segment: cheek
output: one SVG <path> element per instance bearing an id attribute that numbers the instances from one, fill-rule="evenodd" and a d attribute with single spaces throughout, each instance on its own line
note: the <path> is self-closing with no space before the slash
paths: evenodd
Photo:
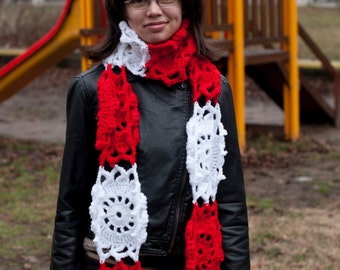
<path id="1" fill-rule="evenodd" d="M 181 17 L 177 19 L 179 20 L 176 20 L 175 25 L 174 23 L 175 33 L 181 26 L 182 22 L 182 18 Z"/>
<path id="2" fill-rule="evenodd" d="M 128 16 L 126 21 L 131 29 L 138 33 L 140 29 L 141 22 L 137 20 L 139 19 L 136 17 L 131 17 L 134 19 L 130 19 Z"/>
<path id="3" fill-rule="evenodd" d="M 140 20 L 140 18 L 139 14 L 132 11 L 126 11 L 126 21 L 130 27 L 133 25 L 138 25 Z"/>

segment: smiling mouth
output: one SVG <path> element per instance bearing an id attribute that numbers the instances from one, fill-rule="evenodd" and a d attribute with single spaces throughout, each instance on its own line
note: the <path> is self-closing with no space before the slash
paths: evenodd
<path id="1" fill-rule="evenodd" d="M 165 22 L 161 21 L 163 22 L 157 22 L 149 23 L 144 26 L 149 27 L 155 27 L 159 26 L 164 25 L 167 23 Z"/>
<path id="2" fill-rule="evenodd" d="M 159 32 L 163 30 L 166 26 L 166 22 L 157 22 L 153 23 L 149 23 L 145 25 L 145 29 L 146 28 L 153 32 Z"/>

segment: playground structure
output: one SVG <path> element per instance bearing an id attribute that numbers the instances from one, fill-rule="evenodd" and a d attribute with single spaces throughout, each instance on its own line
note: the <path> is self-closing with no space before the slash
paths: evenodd
<path id="1" fill-rule="evenodd" d="M 245 79 L 246 75 L 250 76 L 284 112 L 284 134 L 286 139 L 295 140 L 299 138 L 300 121 L 314 121 L 329 122 L 340 128 L 340 75 L 298 22 L 296 0 L 205 0 L 205 14 L 204 25 L 207 35 L 218 46 L 223 49 L 224 55 L 216 64 L 222 72 L 227 75 L 233 89 L 233 93 L 240 144 L 241 149 L 245 149 L 246 142 L 245 105 Z M 58 63 L 78 48 L 95 44 L 103 33 L 105 24 L 102 1 L 94 0 L 66 0 L 63 11 L 54 27 L 43 37 L 21 54 L 0 69 L 0 103 L 16 93 L 24 86 L 47 69 Z M 302 38 L 320 61 L 334 83 L 333 101 L 332 105 L 321 95 L 319 91 L 299 74 L 298 59 L 298 34 Z M 81 62 L 82 70 L 86 70 L 92 63 L 82 56 Z"/>

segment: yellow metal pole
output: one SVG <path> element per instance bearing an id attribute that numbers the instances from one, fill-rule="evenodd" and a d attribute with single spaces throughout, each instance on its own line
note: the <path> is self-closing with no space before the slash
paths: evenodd
<path id="1" fill-rule="evenodd" d="M 284 88 L 284 100 L 285 122 L 285 138 L 289 140 L 298 140 L 300 133 L 300 125 L 299 88 L 299 79 L 298 56 L 298 23 L 297 8 L 297 4 L 295 0 L 288 0 L 286 4 L 284 12 L 285 12 L 285 31 L 288 37 L 288 43 L 286 47 L 288 51 L 289 55 L 289 59 L 287 64 L 289 76 L 289 86 L 285 85 Z"/>
<path id="2" fill-rule="evenodd" d="M 81 4 L 80 8 L 81 12 L 81 29 L 85 30 L 89 30 L 94 28 L 94 5 L 93 0 L 81 0 Z M 84 46 L 89 46 L 94 44 L 95 42 L 95 37 L 86 35 L 88 36 L 81 36 L 81 45 Z M 91 66 L 92 62 L 88 59 L 86 57 L 82 56 L 81 61 L 81 65 L 82 71 L 86 70 Z"/>
<path id="3" fill-rule="evenodd" d="M 292 41 L 290 44 L 290 63 L 291 77 L 290 81 L 292 94 L 292 121 L 291 140 L 297 140 L 300 135 L 300 89 L 299 78 L 298 55 L 298 15 L 297 2 L 292 0 L 291 0 L 290 4 L 291 4 L 290 8 L 291 20 L 292 24 L 290 26 L 290 37 Z"/>
<path id="4" fill-rule="evenodd" d="M 228 79 L 230 83 L 231 87 L 235 85 L 235 78 L 234 61 L 235 63 L 234 57 L 235 59 L 234 53 L 233 51 L 229 51 L 228 62 Z M 227 16 L 229 25 L 230 24 L 234 27 L 234 11 L 233 4 L 234 0 L 228 0 L 227 7 L 228 5 Z M 234 33 L 232 30 L 228 30 L 228 38 L 232 40 L 234 40 Z"/>
<path id="5" fill-rule="evenodd" d="M 86 17 L 87 16 L 86 11 L 86 1 L 88 0 L 81 0 L 80 7 L 80 24 L 81 28 L 79 29 L 85 29 L 87 28 L 87 24 Z M 87 66 L 87 60 L 82 55 L 81 60 L 81 67 L 82 71 L 85 71 Z M 81 46 L 87 45 L 86 44 L 86 37 L 82 35 L 81 38 Z"/>
<path id="6" fill-rule="evenodd" d="M 234 100 L 239 143 L 241 152 L 244 152 L 246 147 L 246 135 L 245 112 L 245 70 L 244 47 L 244 14 L 243 1 L 236 1 L 228 0 L 228 16 L 230 21 L 233 25 L 233 32 L 231 36 L 233 40 L 234 48 L 232 52 L 230 52 L 228 61 L 228 76 L 230 80 L 231 86 L 233 90 L 233 96 Z"/>
<path id="7" fill-rule="evenodd" d="M 284 118 L 284 131 L 285 139 L 290 139 L 291 129 L 291 111 L 290 92 L 290 88 L 288 84 L 285 84 L 283 88 L 283 98 Z M 285 3 L 284 1 L 284 34 L 288 37 L 288 41 L 289 43 L 289 26 L 290 22 L 289 9 L 289 5 L 290 5 L 287 0 Z M 283 49 L 289 52 L 289 47 L 288 43 L 285 43 L 283 47 Z M 289 63 L 288 61 L 287 65 L 289 80 L 289 85 L 290 83 L 290 78 L 291 76 L 289 67 Z"/>

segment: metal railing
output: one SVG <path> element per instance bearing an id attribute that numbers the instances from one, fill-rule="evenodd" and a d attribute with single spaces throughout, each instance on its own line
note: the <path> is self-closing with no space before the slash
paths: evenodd
<path id="1" fill-rule="evenodd" d="M 250 1 L 246 0 L 244 2 L 244 13 L 245 41 L 246 45 L 263 45 L 270 44 L 287 41 L 287 38 L 284 34 L 284 0 L 254 0 Z"/>
<path id="2" fill-rule="evenodd" d="M 282 42 L 286 42 L 288 39 L 284 32 L 284 0 L 243 0 L 244 12 L 244 36 L 245 46 L 260 45 L 267 47 L 271 44 L 273 46 Z M 208 35 L 216 39 L 228 39 L 228 32 L 233 30 L 232 18 L 233 14 L 230 13 L 230 1 L 226 0 L 205 0 L 205 12 L 204 21 L 205 29 L 208 33 Z"/>

